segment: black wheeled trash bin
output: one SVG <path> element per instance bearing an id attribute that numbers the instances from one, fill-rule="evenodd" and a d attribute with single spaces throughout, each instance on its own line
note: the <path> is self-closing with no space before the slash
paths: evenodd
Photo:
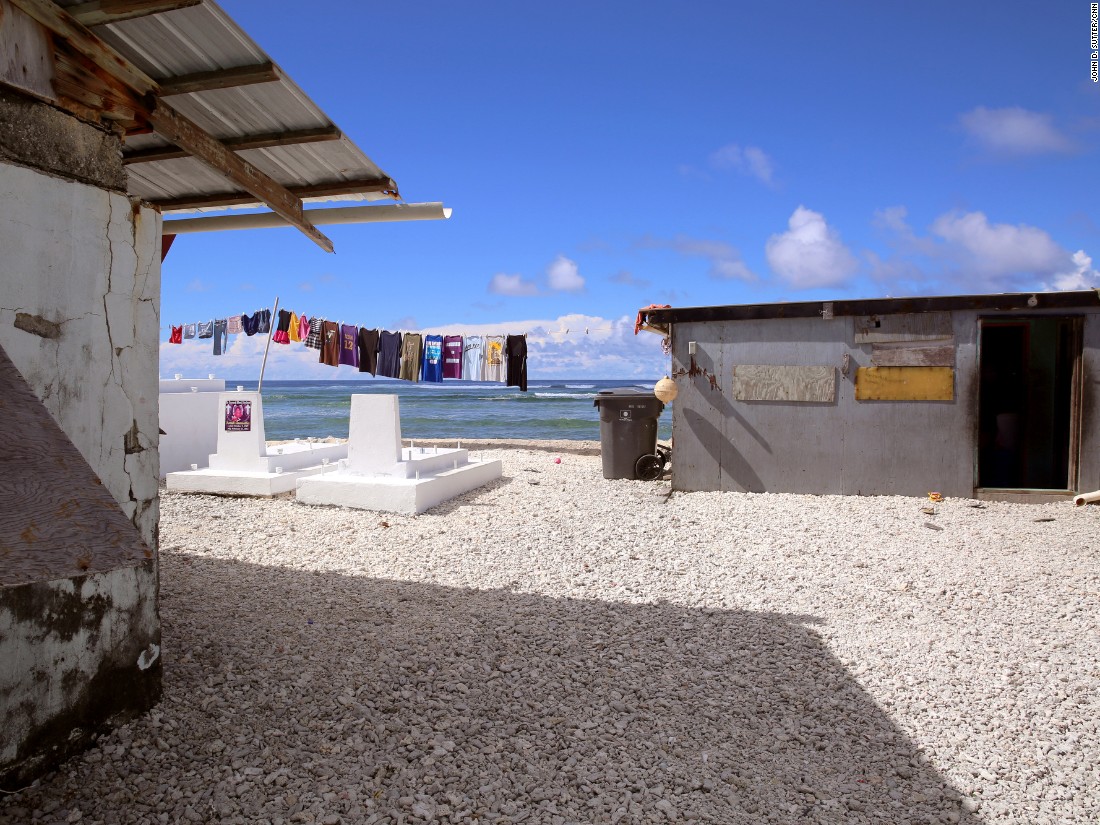
<path id="1" fill-rule="evenodd" d="M 635 465 L 640 457 L 656 452 L 658 419 L 665 405 L 651 392 L 629 387 L 599 391 L 593 404 L 599 409 L 603 476 L 607 479 L 636 479 Z"/>

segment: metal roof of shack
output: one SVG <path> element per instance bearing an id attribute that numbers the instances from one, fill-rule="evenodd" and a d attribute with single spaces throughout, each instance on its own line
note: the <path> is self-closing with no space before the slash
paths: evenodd
<path id="1" fill-rule="evenodd" d="M 213 0 L 55 0 L 59 6 L 157 84 L 156 97 L 169 99 L 173 109 L 303 201 L 399 199 L 397 185 L 359 148 L 325 114 Z M 231 182 L 224 174 L 168 141 L 155 131 L 138 128 L 126 132 L 123 157 L 128 171 L 130 193 L 168 212 L 262 205 L 262 200 Z"/>
<path id="2" fill-rule="evenodd" d="M 958 311 L 1016 311 L 1100 308 L 1100 291 L 1095 290 L 884 298 L 689 307 L 648 307 L 639 311 L 640 326 L 658 329 L 676 323 L 737 321 L 768 319 L 822 318 Z"/>

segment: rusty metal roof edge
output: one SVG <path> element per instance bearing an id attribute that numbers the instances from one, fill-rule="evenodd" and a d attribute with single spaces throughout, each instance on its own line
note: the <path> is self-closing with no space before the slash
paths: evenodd
<path id="1" fill-rule="evenodd" d="M 1009 311 L 1055 309 L 1100 308 L 1100 291 L 1096 290 L 908 297 L 902 298 L 860 299 L 688 307 L 641 310 L 648 323 L 671 324 L 676 323 L 824 317 L 882 315 L 953 311 Z"/>

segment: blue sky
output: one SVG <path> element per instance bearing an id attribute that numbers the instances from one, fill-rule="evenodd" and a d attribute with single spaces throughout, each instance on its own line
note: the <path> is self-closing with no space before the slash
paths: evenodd
<path id="1" fill-rule="evenodd" d="M 375 328 L 529 333 L 531 377 L 620 377 L 661 375 L 669 364 L 656 335 L 632 335 L 635 311 L 651 303 L 681 306 L 1100 286 L 1100 86 L 1090 80 L 1089 2 L 969 4 L 630 2 L 317 3 L 306 15 L 299 3 L 221 0 L 221 5 L 388 175 L 409 202 L 442 201 L 455 211 L 449 221 L 325 227 L 337 250 L 329 256 L 293 228 L 180 236 L 163 266 L 163 324 L 197 321 L 269 306 L 276 293 L 287 308 Z M 213 359 L 205 341 L 162 347 L 162 371 L 248 377 L 259 368 L 258 340 L 239 336 L 229 356 Z M 313 352 L 294 345 L 272 355 L 268 377 L 352 377 L 311 363 Z"/>

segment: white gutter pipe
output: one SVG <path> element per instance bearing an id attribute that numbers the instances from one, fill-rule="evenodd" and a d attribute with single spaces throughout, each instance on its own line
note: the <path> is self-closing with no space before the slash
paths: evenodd
<path id="1" fill-rule="evenodd" d="M 1095 491 L 1095 492 L 1080 494 L 1073 499 L 1076 506 L 1081 506 L 1087 504 L 1091 504 L 1100 503 L 1100 491 Z"/>
<path id="2" fill-rule="evenodd" d="M 449 219 L 453 211 L 439 202 L 430 203 L 396 204 L 372 206 L 321 208 L 306 210 L 303 216 L 313 225 L 321 225 Z M 203 232 L 291 226 L 282 217 L 272 212 L 249 214 L 227 215 L 167 220 L 163 221 L 163 235 L 171 235 Z"/>

